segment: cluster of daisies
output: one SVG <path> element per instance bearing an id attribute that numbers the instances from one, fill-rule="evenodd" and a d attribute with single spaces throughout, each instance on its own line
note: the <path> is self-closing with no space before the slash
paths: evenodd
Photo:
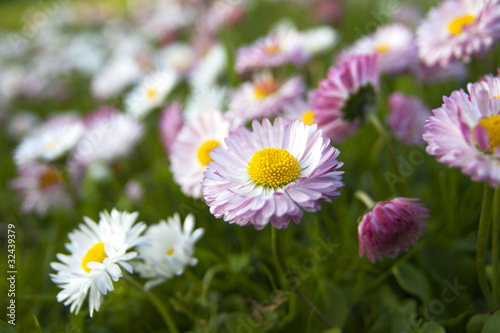
<path id="1" fill-rule="evenodd" d="M 97 11 L 99 16 L 77 15 L 80 9 L 67 12 L 64 21 L 45 30 L 43 46 L 38 38 L 31 44 L 26 41 L 14 52 L 4 56 L 22 59 L 37 50 L 40 57 L 29 66 L 43 67 L 43 60 L 57 65 L 50 74 L 33 71 L 45 80 L 32 80 L 17 72 L 2 78 L 0 93 L 10 102 L 22 97 L 46 97 L 48 87 L 55 98 L 64 99 L 76 92 L 68 90 L 66 74 L 79 71 L 89 79 L 89 90 L 99 107 L 85 115 L 72 111 L 62 112 L 41 121 L 28 110 L 9 116 L 7 108 L 0 106 L 8 118 L 11 135 L 20 141 L 13 155 L 20 175 L 10 183 L 22 198 L 22 211 L 43 214 L 56 207 L 71 207 L 79 197 L 79 190 L 83 177 L 90 176 L 98 180 L 114 161 L 133 155 L 146 131 L 147 119 L 159 115 L 157 125 L 174 180 L 185 196 L 203 199 L 214 216 L 230 223 L 262 229 L 269 224 L 278 229 L 301 223 L 304 212 L 320 211 L 322 201 L 330 202 L 339 196 L 343 183 L 339 148 L 334 147 L 355 134 L 368 117 L 379 117 L 376 103 L 380 77 L 412 74 L 424 84 L 450 80 L 463 80 L 467 75 L 465 63 L 488 52 L 500 39 L 500 6 L 497 0 L 445 0 L 430 11 L 424 20 L 416 10 L 407 15 L 399 12 L 391 22 L 336 53 L 324 78 L 310 91 L 302 74 L 285 76 L 284 65 L 296 66 L 298 74 L 318 55 L 331 53 L 338 39 L 337 32 L 328 25 L 300 31 L 289 20 L 279 21 L 266 35 L 238 48 L 233 60 L 218 37 L 218 30 L 237 25 L 256 4 L 242 0 L 205 2 L 199 1 L 151 1 L 146 4 L 131 2 L 136 9 L 133 16 L 125 19 L 100 7 L 85 9 Z M 186 266 L 195 264 L 194 245 L 203 233 L 202 229 L 194 230 L 194 218 L 188 215 L 182 229 L 179 215 L 146 228 L 144 223 L 135 223 L 138 214 L 114 211 L 101 213 L 99 223 L 85 217 L 85 224 L 69 234 L 68 255 L 58 254 L 59 263 L 53 263 L 53 281 L 62 288 L 57 298 L 77 313 L 88 295 L 90 315 L 99 309 L 102 298 L 122 275 L 122 268 L 130 273 L 134 271 L 147 280 L 145 287 L 150 288 L 182 272 Z M 460 89 L 444 99 L 443 106 L 432 111 L 417 97 L 394 91 L 389 96 L 386 123 L 396 139 L 409 145 L 427 145 L 427 152 L 453 167 L 458 167 L 474 181 L 486 182 L 493 187 L 500 187 L 500 77 L 488 75 L 468 85 L 468 93 Z M 419 240 L 430 212 L 419 199 L 398 197 L 371 205 L 359 225 L 359 252 L 373 262 L 397 255 Z M 314 0 L 305 3 L 324 9 L 322 19 L 333 19 L 338 8 L 329 8 L 327 2 Z M 63 33 L 65 27 L 84 23 L 94 28 L 69 37 Z M 228 64 L 234 64 L 230 71 L 244 81 L 234 87 L 223 84 Z M 126 186 L 131 197 L 138 198 L 144 190 L 137 182 Z M 174 98 L 176 89 L 189 86 L 187 99 Z M 42 88 L 25 85 L 24 80 L 46 83 Z M 116 98 L 122 102 L 122 109 L 111 105 Z M 58 47 L 69 39 L 73 41 L 70 47 Z"/>
<path id="2" fill-rule="evenodd" d="M 85 224 L 80 224 L 78 229 L 73 230 L 69 235 L 70 243 L 65 244 L 70 255 L 58 254 L 57 259 L 61 262 L 52 262 L 51 267 L 58 272 L 51 275 L 52 280 L 59 285 L 62 289 L 57 296 L 57 300 L 70 307 L 70 312 L 78 314 L 84 301 L 88 296 L 89 313 L 92 318 L 94 312 L 99 310 L 104 295 L 113 290 L 113 282 L 117 282 L 123 275 L 122 268 L 129 273 L 136 272 L 143 278 L 148 280 L 143 287 L 147 290 L 175 276 L 183 273 L 186 267 L 196 265 L 197 259 L 193 257 L 195 243 L 200 239 L 204 232 L 202 228 L 194 230 L 194 215 L 188 215 L 182 225 L 178 214 L 147 227 L 143 222 L 136 222 L 139 213 L 120 212 L 114 209 L 110 213 L 106 211 L 102 212 L 98 223 L 87 217 L 83 217 Z"/>

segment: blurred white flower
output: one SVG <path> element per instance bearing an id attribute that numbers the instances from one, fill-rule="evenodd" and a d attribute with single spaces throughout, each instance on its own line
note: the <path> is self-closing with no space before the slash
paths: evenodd
<path id="1" fill-rule="evenodd" d="M 178 80 L 177 74 L 173 71 L 163 71 L 159 72 L 156 72 L 145 77 L 142 82 L 127 95 L 125 101 L 125 108 L 127 113 L 135 119 L 139 120 L 143 118 L 153 109 L 161 105 L 167 96 L 175 86 Z"/>
<path id="2" fill-rule="evenodd" d="M 84 131 L 84 127 L 81 121 L 76 115 L 68 114 L 60 114 L 52 118 L 34 130 L 34 132 L 24 138 L 14 152 L 14 159 L 16 164 L 20 165 L 38 160 L 52 161 L 60 157 L 75 146 L 82 135 Z"/>
<path id="3" fill-rule="evenodd" d="M 179 215 L 177 212 L 173 217 L 169 217 L 165 223 L 164 219 L 157 224 L 149 226 L 145 233 L 146 238 L 149 242 L 138 246 L 139 258 L 144 261 L 135 264 L 134 269 L 139 273 L 142 278 L 149 279 L 144 286 L 146 290 L 160 284 L 176 275 L 181 275 L 187 266 L 193 266 L 197 264 L 198 260 L 193 257 L 195 244 L 202 236 L 204 232 L 203 228 L 194 229 L 195 220 L 193 215 L 189 214 L 186 218 L 182 227 Z"/>

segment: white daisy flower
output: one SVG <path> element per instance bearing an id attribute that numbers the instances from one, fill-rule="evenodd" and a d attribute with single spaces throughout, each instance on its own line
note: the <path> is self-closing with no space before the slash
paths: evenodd
<path id="1" fill-rule="evenodd" d="M 70 114 L 62 114 L 54 117 L 45 123 L 35 129 L 33 133 L 24 138 L 14 152 L 14 159 L 16 164 L 20 165 L 38 160 L 52 161 L 60 157 L 75 146 L 82 135 L 84 131 L 84 127 L 81 121 L 77 116 Z"/>
<path id="2" fill-rule="evenodd" d="M 140 84 L 128 94 L 125 100 L 125 108 L 127 113 L 136 119 L 142 119 L 153 109 L 161 105 L 165 98 L 175 86 L 178 80 L 177 74 L 173 71 L 162 71 L 160 72 L 156 72 L 144 78 Z"/>
<path id="3" fill-rule="evenodd" d="M 203 113 L 184 125 L 178 134 L 175 141 L 172 146 L 170 157 L 171 163 L 171 169 L 175 182 L 179 184 L 183 193 L 188 196 L 199 198 L 201 197 L 201 182 L 203 178 L 203 173 L 211 159 L 210 154 L 216 146 L 221 146 L 226 148 L 224 140 L 236 126 L 236 122 L 223 117 L 221 111 L 212 111 Z"/>
<path id="4" fill-rule="evenodd" d="M 85 298 L 89 295 L 89 304 L 90 318 L 96 310 L 97 312 L 102 302 L 102 296 L 114 290 L 112 281 L 117 282 L 122 275 L 121 267 L 129 273 L 133 273 L 133 268 L 127 261 L 137 256 L 137 252 L 128 252 L 131 248 L 142 243 L 144 239 L 141 234 L 147 226 L 141 222 L 134 224 L 139 213 L 120 212 L 113 208 L 110 215 L 107 211 L 100 213 L 99 224 L 87 217 L 84 217 L 85 224 L 80 224 L 79 229 L 75 229 L 68 235 L 70 242 L 65 245 L 70 254 L 57 254 L 57 259 L 61 262 L 52 262 L 51 267 L 58 272 L 50 275 L 53 282 L 63 289 L 57 296 L 57 300 L 67 306 L 69 305 L 72 313 L 78 314 Z"/>
<path id="5" fill-rule="evenodd" d="M 149 243 L 138 246 L 139 257 L 144 261 L 134 265 L 134 269 L 139 273 L 142 278 L 151 279 L 144 284 L 144 289 L 147 290 L 171 278 L 175 275 L 181 275 L 187 266 L 193 266 L 197 264 L 198 260 L 193 257 L 195 244 L 202 236 L 204 232 L 203 228 L 194 229 L 195 220 L 193 215 L 189 214 L 186 218 L 182 228 L 179 214 L 176 213 L 173 217 L 169 217 L 167 222 L 163 220 L 157 224 L 149 226 L 145 233 Z"/>

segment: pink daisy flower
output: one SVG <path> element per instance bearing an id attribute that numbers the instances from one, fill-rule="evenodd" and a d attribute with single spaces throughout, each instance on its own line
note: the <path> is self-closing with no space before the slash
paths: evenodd
<path id="1" fill-rule="evenodd" d="M 366 55 L 362 56 L 356 56 L 344 61 L 328 70 L 327 78 L 319 82 L 319 87 L 312 94 L 311 106 L 314 111 L 315 120 L 318 125 L 323 131 L 325 136 L 329 137 L 335 142 L 340 142 L 345 138 L 353 134 L 357 128 L 361 125 L 365 114 L 375 104 L 375 93 L 378 89 L 379 74 L 377 68 L 377 55 Z"/>
<path id="2" fill-rule="evenodd" d="M 424 104 L 419 98 L 407 96 L 400 93 L 392 93 L 389 99 L 389 115 L 387 122 L 397 139 L 411 145 L 417 145 L 424 142 L 422 136 L 425 130 L 424 125 L 427 118 L 431 115 L 429 107 Z"/>
<path id="3" fill-rule="evenodd" d="M 28 164 L 21 166 L 18 172 L 19 177 L 12 180 L 11 187 L 17 191 L 22 202 L 21 210 L 25 213 L 34 212 L 43 217 L 51 209 L 58 207 L 70 208 L 72 205 L 72 201 L 63 178 L 61 171 L 55 167 L 47 164 L 36 163 L 34 164 Z"/>
<path id="4" fill-rule="evenodd" d="M 340 60 L 345 60 L 355 55 L 360 55 L 379 54 L 377 65 L 380 73 L 395 74 L 409 70 L 418 63 L 418 53 L 415 35 L 410 29 L 401 24 L 391 24 L 391 25 L 380 27 L 373 35 L 363 37 L 348 49 L 341 53 Z"/>
<path id="5" fill-rule="evenodd" d="M 236 57 L 235 68 L 236 72 L 243 73 L 256 68 L 278 67 L 286 63 L 292 63 L 296 65 L 300 65 L 308 61 L 309 57 L 301 42 L 300 34 L 290 25 L 282 25 L 273 30 L 269 36 L 261 38 L 251 45 L 242 47 L 238 50 Z"/>
<path id="6" fill-rule="evenodd" d="M 377 203 L 370 211 L 366 213 L 358 227 L 359 247 L 359 256 L 363 257 L 365 253 L 370 261 L 373 263 L 377 260 L 382 260 L 382 256 L 394 258 L 398 255 L 400 251 L 407 251 L 410 244 L 415 246 L 422 233 L 422 230 L 427 227 L 424 218 L 429 218 L 430 212 L 424 204 L 418 203 L 419 199 L 409 198 L 394 198 L 394 199 Z"/>
<path id="7" fill-rule="evenodd" d="M 423 62 L 429 66 L 437 64 L 444 66 L 454 59 L 458 59 L 467 62 L 475 55 L 480 55 L 492 48 L 494 44 L 500 37 L 500 7 L 497 0 L 448 0 L 441 3 L 438 7 L 431 9 L 426 18 L 417 31 L 419 55 Z"/>
<path id="8" fill-rule="evenodd" d="M 164 147 L 167 154 L 169 155 L 176 138 L 183 125 L 182 108 L 181 103 L 175 102 L 166 107 L 162 112 L 159 121 L 158 125 Z"/>
<path id="9" fill-rule="evenodd" d="M 278 81 L 269 73 L 264 73 L 257 76 L 253 82 L 249 82 L 243 83 L 240 89 L 234 92 L 229 104 L 229 109 L 232 115 L 236 118 L 240 118 L 247 120 L 264 117 L 269 117 L 274 115 L 281 110 L 284 104 L 302 95 L 305 89 L 303 81 L 299 76 L 295 76 L 283 82 Z"/>
<path id="10" fill-rule="evenodd" d="M 225 118 L 220 111 L 210 111 L 201 114 L 183 126 L 172 145 L 170 154 L 171 168 L 175 182 L 180 185 L 183 193 L 188 196 L 196 198 L 201 198 L 201 182 L 203 178 L 203 174 L 207 166 L 212 160 L 210 154 L 214 148 L 219 146 L 226 147 L 224 140 L 229 134 L 231 130 L 235 128 L 237 124 L 228 118 Z"/>
<path id="11" fill-rule="evenodd" d="M 286 122 L 278 117 L 273 124 L 266 117 L 261 124 L 255 119 L 252 124 L 253 132 L 242 126 L 225 140 L 228 150 L 216 147 L 210 155 L 214 162 L 209 163 L 202 182 L 202 191 L 211 213 L 227 222 L 245 226 L 252 224 L 258 230 L 262 229 L 270 222 L 272 226 L 279 229 L 287 227 L 291 221 L 297 224 L 301 222 L 303 214 L 302 209 L 312 212 L 322 209 L 319 200 L 330 201 L 340 195 L 340 188 L 345 184 L 341 181 L 343 172 L 337 170 L 344 164 L 337 160 L 340 151 L 330 145 L 330 140 L 324 138 L 316 125 L 309 126 L 300 121 Z"/>
<path id="12" fill-rule="evenodd" d="M 426 131 L 423 136 L 424 140 L 428 143 L 426 150 L 430 155 L 436 155 L 439 162 L 445 163 L 452 167 L 460 167 L 463 173 L 470 176 L 473 181 L 480 182 L 484 181 L 493 187 L 500 187 L 500 77 L 487 76 L 475 83 L 469 83 L 467 87 L 469 94 L 462 90 L 454 91 L 450 97 L 443 97 L 444 104 L 433 111 L 434 116 L 430 117 L 425 124 Z"/>

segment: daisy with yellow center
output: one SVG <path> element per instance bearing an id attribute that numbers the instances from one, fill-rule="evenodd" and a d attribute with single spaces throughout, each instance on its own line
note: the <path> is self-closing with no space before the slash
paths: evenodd
<path id="1" fill-rule="evenodd" d="M 269 76 L 266 76 L 259 79 L 254 83 L 255 98 L 258 99 L 263 99 L 276 92 L 278 88 L 279 87 L 277 82 L 273 77 Z"/>
<path id="2" fill-rule="evenodd" d="M 431 67 L 438 66 L 442 68 L 458 60 L 467 63 L 474 57 L 482 57 L 484 53 L 492 49 L 500 39 L 500 13 L 497 0 L 446 0 L 439 3 L 437 7 L 431 9 L 423 22 L 417 29 L 417 40 L 419 57 L 425 65 Z"/>
<path id="3" fill-rule="evenodd" d="M 234 92 L 229 104 L 229 111 L 237 118 L 241 118 L 247 120 L 275 115 L 285 107 L 285 105 L 302 96 L 305 90 L 303 82 L 301 78 L 296 76 L 284 81 L 278 80 L 272 76 L 271 72 L 264 72 L 256 76 L 252 82 L 246 82 L 241 85 L 240 89 Z"/>
<path id="4" fill-rule="evenodd" d="M 170 156 L 171 168 L 175 182 L 181 186 L 181 190 L 185 195 L 197 198 L 201 197 L 201 187 L 200 183 L 203 177 L 203 173 L 209 163 L 213 161 L 211 156 L 217 147 L 225 147 L 224 139 L 229 135 L 230 130 L 235 128 L 236 122 L 223 115 L 220 111 L 211 111 L 197 115 L 192 119 L 184 124 L 172 145 Z"/>
<path id="5" fill-rule="evenodd" d="M 469 83 L 467 87 L 469 94 L 462 90 L 454 91 L 449 98 L 444 98 L 444 103 L 440 108 L 433 110 L 434 115 L 428 119 L 425 126 L 426 130 L 423 137 L 428 144 L 426 149 L 429 154 L 436 155 L 439 162 L 443 162 L 454 167 L 460 167 L 463 173 L 470 176 L 473 181 L 486 182 L 493 188 L 500 186 L 500 99 L 496 98 L 500 91 L 500 77 L 488 75 L 473 83 Z"/>
<path id="6" fill-rule="evenodd" d="M 496 149 L 500 148 L 500 114 L 496 115 L 490 116 L 486 118 L 481 118 L 477 125 L 482 127 L 486 133 L 484 135 L 486 140 L 482 141 L 485 142 L 479 148 L 484 151 L 489 153 L 493 153 Z"/>
<path id="7" fill-rule="evenodd" d="M 251 179 L 257 184 L 262 186 L 276 189 L 288 184 L 297 179 L 300 172 L 300 166 L 296 158 L 291 155 L 288 151 L 280 148 L 265 148 L 256 152 L 249 161 L 247 171 Z"/>
<path id="8" fill-rule="evenodd" d="M 469 26 L 474 22 L 476 16 L 467 14 L 466 15 L 460 16 L 451 21 L 448 26 L 448 30 L 450 34 L 458 35 L 462 33 L 465 28 Z"/>
<path id="9" fill-rule="evenodd" d="M 119 212 L 115 208 L 109 213 L 105 211 L 100 214 L 100 221 L 96 223 L 88 217 L 84 217 L 85 225 L 80 224 L 79 228 L 72 231 L 69 235 L 70 242 L 66 246 L 70 253 L 69 255 L 57 254 L 57 259 L 61 262 L 52 262 L 51 267 L 57 272 L 51 275 L 51 280 L 63 289 L 57 296 L 57 300 L 70 307 L 72 313 L 78 314 L 85 299 L 89 294 L 89 310 L 91 318 L 94 311 L 98 311 L 102 302 L 102 297 L 114 289 L 112 281 L 116 282 L 122 275 L 122 268 L 132 274 L 133 268 L 127 261 L 137 256 L 137 252 L 130 252 L 130 249 L 142 243 L 145 239 L 140 235 L 146 227 L 142 222 L 135 223 L 138 213 Z"/>
<path id="10" fill-rule="evenodd" d="M 169 217 L 166 222 L 163 220 L 156 224 L 149 226 L 144 235 L 151 241 L 138 247 L 139 256 L 143 261 L 135 264 L 134 269 L 139 273 L 142 278 L 149 279 L 145 284 L 145 289 L 149 289 L 177 275 L 182 274 L 185 268 L 189 266 L 193 266 L 197 264 L 197 260 L 194 256 L 194 248 L 195 244 L 202 236 L 205 231 L 201 228 L 194 230 L 195 219 L 193 215 L 188 215 L 182 226 L 179 214 L 176 213 L 173 217 Z"/>
<path id="11" fill-rule="evenodd" d="M 34 212 L 43 217 L 46 213 L 55 208 L 71 208 L 73 204 L 71 197 L 68 192 L 66 184 L 63 179 L 61 171 L 55 166 L 42 163 L 32 163 L 20 167 L 18 171 L 19 176 L 11 181 L 12 188 L 17 192 L 22 203 L 21 208 L 24 213 Z"/>
<path id="12" fill-rule="evenodd" d="M 330 141 L 322 136 L 316 125 L 309 126 L 299 120 L 291 122 L 277 118 L 273 124 L 266 117 L 261 124 L 257 121 L 252 122 L 253 132 L 242 126 L 230 134 L 226 141 L 228 149 L 217 149 L 211 155 L 213 162 L 208 165 L 202 184 L 203 195 L 210 208 L 211 213 L 227 222 L 244 226 L 252 224 L 256 229 L 262 229 L 269 223 L 278 228 L 286 228 L 291 221 L 298 224 L 302 218 L 302 210 L 316 211 L 321 208 L 320 199 L 328 201 L 340 195 L 339 189 L 344 185 L 341 180 L 343 171 L 337 171 L 343 164 L 336 159 L 340 152 L 330 145 Z"/>
<path id="13" fill-rule="evenodd" d="M 128 94 L 125 99 L 125 111 L 130 115 L 136 119 L 142 119 L 154 109 L 160 106 L 167 96 L 173 89 L 177 83 L 178 79 L 177 73 L 173 70 L 161 71 L 153 73 L 143 79 L 144 80 Z"/>

